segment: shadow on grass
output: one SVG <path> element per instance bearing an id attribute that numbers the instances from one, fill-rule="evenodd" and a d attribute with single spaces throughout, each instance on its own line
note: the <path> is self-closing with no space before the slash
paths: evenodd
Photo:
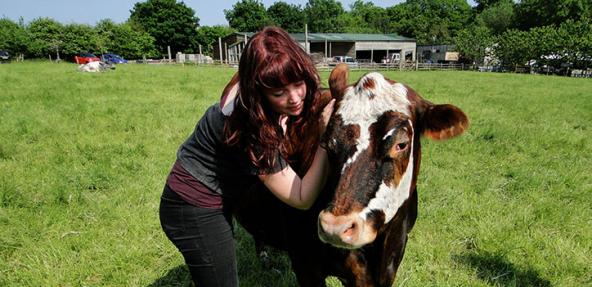
<path id="1" fill-rule="evenodd" d="M 146 286 L 149 287 L 188 287 L 192 285 L 190 274 L 188 270 L 185 265 L 180 265 L 168 271 L 167 274 Z"/>
<path id="2" fill-rule="evenodd" d="M 456 256 L 455 260 L 462 263 L 476 268 L 478 278 L 492 285 L 501 286 L 535 286 L 548 287 L 552 286 L 549 281 L 541 277 L 535 270 L 529 269 L 524 270 L 516 266 L 507 260 L 504 256 L 487 253 L 481 253 L 479 254 L 473 253 Z"/>

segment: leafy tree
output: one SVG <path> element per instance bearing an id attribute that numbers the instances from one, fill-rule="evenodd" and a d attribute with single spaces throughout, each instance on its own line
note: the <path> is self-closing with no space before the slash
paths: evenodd
<path id="1" fill-rule="evenodd" d="M 195 45 L 196 30 L 199 25 L 199 18 L 195 16 L 194 10 L 188 7 L 182 2 L 179 3 L 175 0 L 148 0 L 145 2 L 136 3 L 131 11 L 130 21 L 134 27 L 139 27 L 144 31 L 151 35 L 155 40 L 155 45 L 159 52 L 163 53 L 167 53 L 167 46 L 170 46 L 173 54 L 180 51 L 190 51 Z"/>
<path id="2" fill-rule="evenodd" d="M 343 13 L 337 18 L 337 23 L 340 28 L 340 32 L 351 33 L 377 33 L 377 31 L 368 24 L 361 16 L 350 13 Z"/>
<path id="3" fill-rule="evenodd" d="M 31 42 L 29 46 L 29 52 L 33 57 L 44 58 L 50 55 L 56 55 L 63 45 L 63 43 L 61 39 L 64 27 L 58 22 L 50 18 L 37 18 L 30 22 L 27 29 L 31 38 Z"/>
<path id="4" fill-rule="evenodd" d="M 488 56 L 488 49 L 494 46 L 494 38 L 487 27 L 474 25 L 466 29 L 460 30 L 455 39 L 456 50 L 461 54 L 462 57 L 470 61 L 478 64 L 482 64 L 485 57 Z"/>
<path id="5" fill-rule="evenodd" d="M 386 10 L 383 8 L 375 6 L 372 2 L 365 2 L 361 0 L 356 0 L 350 7 L 350 12 L 348 13 L 355 17 L 360 17 L 372 32 L 379 33 L 388 33 L 388 20 Z"/>
<path id="6" fill-rule="evenodd" d="M 561 24 L 557 32 L 557 37 L 559 40 L 559 54 L 563 55 L 566 62 L 571 63 L 577 68 L 584 68 L 592 66 L 592 23 L 589 21 L 578 21 L 568 20 Z"/>
<path id="7" fill-rule="evenodd" d="M 232 9 L 224 10 L 225 16 L 229 23 L 230 27 L 241 32 L 254 32 L 259 30 L 265 26 L 272 24 L 272 20 L 268 15 L 262 3 L 257 0 L 242 0 L 233 5 Z"/>
<path id="8" fill-rule="evenodd" d="M 296 33 L 304 31 L 305 17 L 302 8 L 298 5 L 289 4 L 282 1 L 278 1 L 273 4 L 267 9 L 267 13 L 270 17 L 274 24 L 282 28 L 291 33 Z"/>
<path id="9" fill-rule="evenodd" d="M 98 35 L 95 30 L 91 26 L 83 24 L 69 24 L 64 26 L 60 40 L 62 44 L 61 51 L 62 53 L 70 58 L 77 53 L 82 52 L 98 53 L 100 52 L 99 48 Z"/>
<path id="10" fill-rule="evenodd" d="M 27 53 L 28 45 L 30 44 L 30 40 L 21 18 L 21 23 L 16 23 L 6 18 L 2 18 L 0 21 L 0 49 L 8 51 L 13 56 Z"/>
<path id="11" fill-rule="evenodd" d="M 343 27 L 340 25 L 339 20 L 340 16 L 345 13 L 341 3 L 334 0 L 309 0 L 304 9 L 307 18 L 308 28 L 309 32 L 322 33 L 343 32 Z"/>
<path id="12" fill-rule="evenodd" d="M 501 0 L 503 1 L 498 1 L 495 5 L 489 6 L 479 14 L 476 18 L 476 24 L 486 26 L 494 35 L 498 35 L 503 33 L 513 25 L 514 13 L 514 4 L 512 0 Z"/>
<path id="13" fill-rule="evenodd" d="M 156 50 L 154 43 L 154 38 L 147 33 L 142 31 L 135 31 L 129 23 L 117 24 L 110 20 L 106 19 L 99 22 L 95 28 L 99 36 L 99 45 L 101 52 L 105 53 L 108 52 L 115 53 L 129 59 L 138 59 L 144 57 L 142 56 L 153 57 L 160 55 Z"/>
<path id="14" fill-rule="evenodd" d="M 475 0 L 474 2 L 477 4 L 475 8 L 477 12 L 481 12 L 486 9 L 490 7 L 494 6 L 500 3 L 500 2 L 504 2 L 504 0 Z"/>
<path id="15" fill-rule="evenodd" d="M 397 33 L 404 36 L 416 38 L 419 44 L 442 44 L 451 43 L 456 33 L 465 27 L 469 21 L 472 12 L 470 7 L 465 0 L 409 0 L 404 3 L 387 8 L 387 13 L 390 24 L 389 31 Z"/>
<path id="16" fill-rule="evenodd" d="M 521 30 L 527 31 L 531 28 L 536 27 L 552 25 L 558 26 L 562 23 L 570 19 L 575 21 L 582 20 L 588 20 L 592 19 L 592 1 L 588 0 L 521 0 L 516 7 L 516 27 Z"/>
<path id="17" fill-rule="evenodd" d="M 496 46 L 495 53 L 502 61 L 505 65 L 525 65 L 530 60 L 538 58 L 535 52 L 531 49 L 533 46 L 532 40 L 528 32 L 518 30 L 514 29 L 510 29 L 498 37 L 498 45 Z"/>
<path id="18" fill-rule="evenodd" d="M 234 29 L 226 26 L 215 25 L 217 26 L 203 26 L 198 29 L 197 34 L 197 41 L 202 47 L 202 54 L 213 56 L 213 50 L 217 46 L 219 37 L 224 37 L 232 33 L 236 32 Z"/>

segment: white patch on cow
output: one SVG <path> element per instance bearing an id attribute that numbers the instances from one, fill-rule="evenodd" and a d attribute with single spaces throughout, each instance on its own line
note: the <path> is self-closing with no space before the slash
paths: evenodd
<path id="1" fill-rule="evenodd" d="M 394 129 L 389 130 L 382 139 L 383 141 L 393 134 L 396 129 L 397 128 L 392 128 Z"/>
<path id="2" fill-rule="evenodd" d="M 385 216 L 385 223 L 389 222 L 395 215 L 399 208 L 405 201 L 409 197 L 413 174 L 414 167 L 413 146 L 413 136 L 410 143 L 410 158 L 406 169 L 401 180 L 400 181 L 398 186 L 392 186 L 390 187 L 383 181 L 380 186 L 373 199 L 371 199 L 367 206 L 360 213 L 360 217 L 364 220 L 366 220 L 367 216 L 374 210 L 382 211 Z M 413 132 L 413 127 L 410 120 L 409 123 Z"/>
<path id="3" fill-rule="evenodd" d="M 360 129 L 360 135 L 356 142 L 356 152 L 351 156 L 343 166 L 342 174 L 348 166 L 351 165 L 362 152 L 368 148 L 370 141 L 370 135 L 369 128 L 371 124 L 377 121 L 378 117 L 387 111 L 391 111 L 400 112 L 406 115 L 410 115 L 409 107 L 410 103 L 407 97 L 407 90 L 405 86 L 398 83 L 392 84 L 387 81 L 382 74 L 374 72 L 366 75 L 359 81 L 357 86 L 349 87 L 345 90 L 343 99 L 336 114 L 340 115 L 343 120 L 344 125 L 358 125 Z M 375 81 L 373 88 L 364 88 L 363 84 L 369 80 Z"/>

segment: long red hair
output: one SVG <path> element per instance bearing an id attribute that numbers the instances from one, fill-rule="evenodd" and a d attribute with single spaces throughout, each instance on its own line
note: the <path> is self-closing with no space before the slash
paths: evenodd
<path id="1" fill-rule="evenodd" d="M 239 89 L 233 112 L 224 126 L 225 142 L 228 146 L 238 147 L 246 152 L 250 160 L 263 172 L 269 171 L 273 167 L 278 152 L 292 164 L 297 163 L 296 172 L 303 173 L 311 163 L 313 154 L 319 139 L 319 118 L 321 110 L 320 105 L 319 77 L 311 59 L 299 45 L 283 29 L 276 27 L 266 27 L 251 38 L 247 43 L 240 59 L 238 75 L 239 79 Z M 266 89 L 280 88 L 299 81 L 304 81 L 307 89 L 302 112 L 297 116 L 289 116 L 287 123 L 287 134 L 283 133 L 279 121 L 279 115 L 269 105 L 264 94 Z"/>

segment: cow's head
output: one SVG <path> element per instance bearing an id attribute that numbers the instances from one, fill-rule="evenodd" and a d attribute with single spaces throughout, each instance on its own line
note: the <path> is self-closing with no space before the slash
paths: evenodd
<path id="1" fill-rule="evenodd" d="M 395 217 L 399 209 L 415 190 L 416 181 L 420 160 L 420 135 L 435 139 L 445 139 L 459 135 L 468 127 L 468 119 L 460 109 L 451 105 L 435 105 L 423 99 L 407 86 L 390 80 L 375 72 L 366 74 L 355 85 L 347 85 L 348 70 L 346 65 L 340 65 L 335 68 L 331 74 L 329 82 L 332 95 L 337 99 L 335 110 L 323 141 L 332 163 L 333 172 L 337 173 L 329 187 L 334 189 L 334 196 L 328 207 L 320 213 L 318 230 L 321 240 L 336 246 L 351 249 L 358 248 L 374 241 L 377 236 Z"/>

